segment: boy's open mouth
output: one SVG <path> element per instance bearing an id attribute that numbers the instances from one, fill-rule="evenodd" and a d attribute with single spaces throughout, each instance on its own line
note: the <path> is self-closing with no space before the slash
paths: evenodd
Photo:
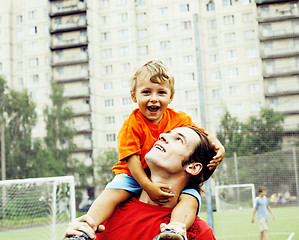
<path id="1" fill-rule="evenodd" d="M 157 112 L 160 108 L 161 107 L 155 106 L 151 106 L 147 107 L 148 110 L 153 113 Z"/>

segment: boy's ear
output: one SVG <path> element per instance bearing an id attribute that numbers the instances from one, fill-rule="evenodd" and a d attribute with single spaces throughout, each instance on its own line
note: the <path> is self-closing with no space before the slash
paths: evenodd
<path id="1" fill-rule="evenodd" d="M 190 164 L 189 164 L 186 169 L 185 169 L 188 174 L 189 172 L 189 174 L 194 176 L 199 174 L 201 171 L 203 167 L 201 163 L 194 162 Z"/>
<path id="2" fill-rule="evenodd" d="M 136 103 L 137 101 L 135 93 L 136 92 L 130 91 L 131 95 L 131 99 L 134 100 L 132 101 Z"/>

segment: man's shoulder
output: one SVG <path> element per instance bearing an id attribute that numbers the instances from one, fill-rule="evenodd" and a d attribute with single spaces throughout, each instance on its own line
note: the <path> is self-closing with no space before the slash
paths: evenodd
<path id="1" fill-rule="evenodd" d="M 198 217 L 196 217 L 196 219 L 194 223 L 188 231 L 188 240 L 214 240 L 215 238 L 212 228 L 209 226 L 207 222 L 203 220 Z"/>

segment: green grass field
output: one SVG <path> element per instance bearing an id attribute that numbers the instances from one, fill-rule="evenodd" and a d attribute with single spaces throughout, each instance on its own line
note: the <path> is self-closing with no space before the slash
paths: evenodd
<path id="1" fill-rule="evenodd" d="M 217 240 L 255 240 L 259 239 L 259 228 L 257 218 L 254 224 L 251 224 L 252 210 L 242 210 L 238 211 L 213 213 L 214 223 L 214 231 Z M 296 233 L 291 240 L 299 240 L 299 207 L 285 207 L 281 208 L 272 208 L 273 211 L 276 217 L 276 221 L 269 217 L 269 240 L 287 240 L 291 233 Z M 55 237 L 52 236 L 50 227 L 39 227 L 5 231 L 0 231 L 0 240 L 61 240 L 64 230 L 68 224 L 57 226 L 58 232 Z M 199 214 L 202 219 L 207 220 L 207 214 L 203 212 Z"/>

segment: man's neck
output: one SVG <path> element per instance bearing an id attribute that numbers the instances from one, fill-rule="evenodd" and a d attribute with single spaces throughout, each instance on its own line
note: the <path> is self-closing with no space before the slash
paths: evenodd
<path id="1" fill-rule="evenodd" d="M 179 176 L 174 177 L 174 176 L 168 178 L 164 178 L 159 176 L 152 176 L 152 182 L 161 183 L 168 185 L 170 188 L 171 193 L 175 194 L 175 196 L 170 199 L 170 201 L 164 204 L 163 207 L 173 207 L 177 204 L 180 194 L 184 187 L 186 178 L 183 176 L 179 177 Z M 139 201 L 149 204 L 154 205 L 159 205 L 157 204 L 151 200 L 147 193 L 146 193 L 143 189 L 139 198 Z"/>

